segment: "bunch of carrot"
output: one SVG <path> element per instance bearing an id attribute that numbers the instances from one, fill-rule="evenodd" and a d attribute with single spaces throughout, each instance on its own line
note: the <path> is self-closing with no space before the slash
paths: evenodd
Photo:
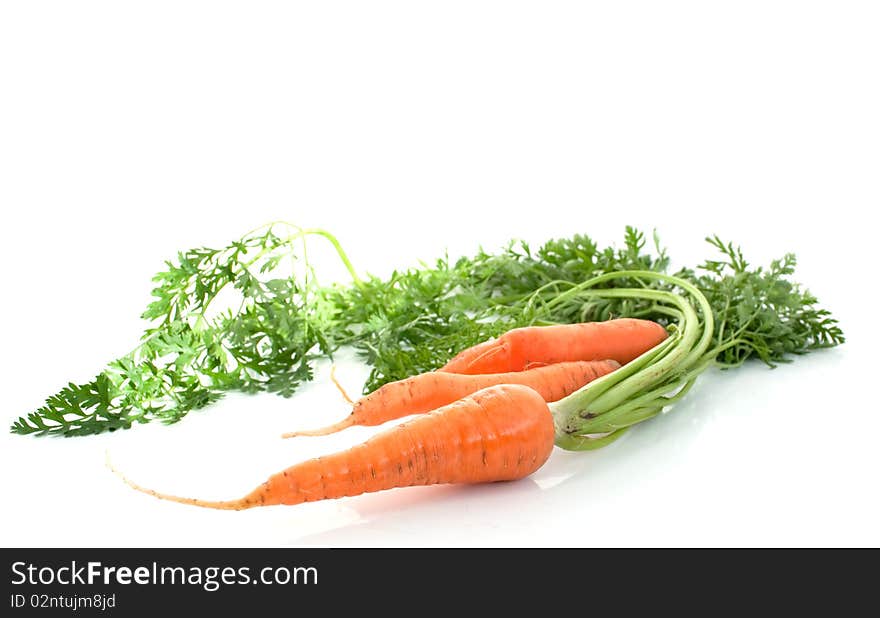
<path id="1" fill-rule="evenodd" d="M 319 430 L 293 432 L 284 436 L 329 434 L 354 425 L 377 425 L 409 415 L 419 415 L 347 450 L 296 464 L 274 475 L 242 499 L 211 501 L 163 494 L 124 480 L 136 489 L 163 499 L 204 507 L 239 510 L 259 506 L 291 504 L 349 496 L 406 486 L 446 483 L 474 483 L 520 479 L 533 473 L 546 462 L 555 444 L 565 448 L 583 448 L 582 441 L 602 445 L 615 437 L 619 429 L 604 430 L 601 436 L 587 436 L 572 425 L 578 421 L 597 417 L 579 403 L 592 387 L 611 388 L 615 374 L 629 379 L 668 349 L 670 340 L 680 340 L 682 331 L 673 329 L 672 338 L 662 325 L 642 319 L 621 318 L 607 321 L 566 325 L 533 326 L 511 330 L 500 337 L 462 351 L 439 370 L 389 383 L 357 401 L 347 419 Z M 671 293 L 635 289 L 599 290 L 597 294 L 668 294 L 667 302 L 683 307 L 688 304 Z M 589 295 L 593 284 L 585 283 L 581 291 Z"/>

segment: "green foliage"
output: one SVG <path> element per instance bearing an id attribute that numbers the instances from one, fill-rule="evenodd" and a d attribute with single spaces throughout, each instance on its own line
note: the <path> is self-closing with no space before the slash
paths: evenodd
<path id="1" fill-rule="evenodd" d="M 760 267 L 751 269 L 740 249 L 714 236 L 706 240 L 722 254 L 722 259 L 706 261 L 700 268 L 702 275 L 688 270 L 680 271 L 679 276 L 693 281 L 711 303 L 716 323 L 714 341 L 717 349 L 716 364 L 728 367 L 738 366 L 754 354 L 769 365 L 790 360 L 787 355 L 804 353 L 817 349 L 829 347 L 845 342 L 843 332 L 828 310 L 817 308 L 817 298 L 787 278 L 794 273 L 796 257 L 788 253 L 781 259 L 773 260 L 767 269 Z"/>
<path id="2" fill-rule="evenodd" d="M 536 250 L 518 240 L 493 253 L 480 250 L 475 255 L 397 271 L 386 277 L 358 278 L 336 239 L 324 231 L 272 225 L 219 249 L 199 248 L 180 253 L 155 279 L 154 299 L 142 315 L 152 323 L 133 352 L 112 362 L 90 383 L 68 385 L 47 399 L 43 407 L 13 422 L 13 433 L 74 436 L 110 431 L 156 420 L 173 424 L 189 412 L 212 404 L 229 391 L 272 392 L 288 397 L 313 376 L 314 360 L 330 356 L 342 346 L 353 346 L 372 369 L 363 391 L 369 392 L 387 382 L 439 367 L 460 350 L 518 326 L 600 320 L 628 315 L 667 322 L 670 314 L 649 300 L 565 294 L 579 283 L 598 275 L 627 270 L 666 272 L 670 259 L 655 237 L 650 251 L 644 233 L 627 227 L 622 247 L 599 247 L 586 234 L 548 241 Z M 735 366 L 754 355 L 769 364 L 785 361 L 788 356 L 842 343 L 844 335 L 827 311 L 816 307 L 817 299 L 788 280 L 795 266 L 794 256 L 788 255 L 765 268 L 751 269 L 739 250 L 715 237 L 707 239 L 722 255 L 694 269 L 677 272 L 707 295 L 715 316 L 714 348 L 721 366 Z M 320 286 L 304 249 L 307 237 L 316 235 L 329 239 L 353 277 L 352 285 Z M 611 280 L 603 286 L 669 288 L 662 280 L 643 281 L 622 277 Z M 236 302 L 226 309 L 216 309 L 217 298 L 231 285 Z M 278 226 L 290 233 L 276 235 Z"/>
<path id="3" fill-rule="evenodd" d="M 345 336 L 372 368 L 363 392 L 369 392 L 385 383 L 439 367 L 460 350 L 513 328 L 534 323 L 566 323 L 602 319 L 644 311 L 647 305 L 624 301 L 601 300 L 589 303 L 563 304 L 540 320 L 528 310 L 530 299 L 549 300 L 569 286 L 606 272 L 635 269 L 662 270 L 669 264 L 665 252 L 658 247 L 659 257 L 655 258 L 645 252 L 646 241 L 642 233 L 627 227 L 623 249 L 599 248 L 589 237 L 582 235 L 548 241 L 533 253 L 527 242 L 513 242 L 497 253 L 478 252 L 475 256 L 459 258 L 453 265 L 446 259 L 437 260 L 432 266 L 396 271 L 387 279 L 372 277 L 362 285 L 336 290 L 335 302 L 346 317 Z M 619 286 L 627 285 L 626 279 L 613 282 Z"/>
<path id="4" fill-rule="evenodd" d="M 221 250 L 201 248 L 178 254 L 177 263 L 167 262 L 167 269 L 153 278 L 159 284 L 152 292 L 155 299 L 142 315 L 153 322 L 137 347 L 129 354 L 110 363 L 93 381 L 83 385 L 70 384 L 48 399 L 42 407 L 13 423 L 13 433 L 58 434 L 68 436 L 93 434 L 157 420 L 167 423 L 177 422 L 189 412 L 210 405 L 232 389 L 247 392 L 267 391 L 290 397 L 301 383 L 312 379 L 313 360 L 332 353 L 335 308 L 326 301 L 322 290 L 313 284 L 311 265 L 301 259 L 306 277 L 269 278 L 285 258 L 297 258 L 292 248 L 310 232 L 296 229 L 287 237 L 276 236 L 271 225 L 266 232 L 247 236 Z M 239 307 L 209 315 L 209 306 L 229 283 L 238 293 Z"/>

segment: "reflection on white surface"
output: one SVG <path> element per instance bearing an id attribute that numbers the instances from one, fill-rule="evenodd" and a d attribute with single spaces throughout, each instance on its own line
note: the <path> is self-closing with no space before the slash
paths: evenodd
<path id="1" fill-rule="evenodd" d="M 290 401 L 270 396 L 234 396 L 171 427 L 147 426 L 122 433 L 77 440 L 33 440 L 7 436 L 3 456 L 7 469 L 28 469 L 29 474 L 6 477 L 9 495 L 28 495 L 28 507 L 8 512 L 4 544 L 86 545 L 379 546 L 550 546 L 848 543 L 877 541 L 875 519 L 878 514 L 877 496 L 865 489 L 872 486 L 875 471 L 867 432 L 852 433 L 845 443 L 820 436 L 813 427 L 828 427 L 829 411 L 864 427 L 877 427 L 876 415 L 840 401 L 840 390 L 811 387 L 839 379 L 857 380 L 846 371 L 845 349 L 810 356 L 772 371 L 756 363 L 733 372 L 710 371 L 673 410 L 636 428 L 618 442 L 594 452 L 572 453 L 556 449 L 547 464 L 527 480 L 485 485 L 404 488 L 338 500 L 236 512 L 214 511 L 160 501 L 130 490 L 103 466 L 103 450 L 109 450 L 116 465 L 134 480 L 163 491 L 207 498 L 234 498 L 249 490 L 270 474 L 295 462 L 358 443 L 382 428 L 352 428 L 334 436 L 282 440 L 276 436 L 294 427 L 319 423 L 347 411 L 322 369 L 315 383 Z M 340 363 L 338 374 L 346 382 L 356 382 L 363 368 L 351 360 Z M 51 479 L 46 491 L 34 491 L 28 484 L 32 478 Z M 76 520 L 76 532 L 53 523 L 61 516 Z M 845 516 L 848 526 L 827 524 Z"/>

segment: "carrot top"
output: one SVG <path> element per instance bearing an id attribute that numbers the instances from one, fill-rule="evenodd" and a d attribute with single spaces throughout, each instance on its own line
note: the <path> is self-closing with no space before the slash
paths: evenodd
<path id="1" fill-rule="evenodd" d="M 691 283 L 678 277 L 647 271 L 624 271 L 599 276 L 571 288 L 552 302 L 560 302 L 572 296 L 588 299 L 595 297 L 648 299 L 657 304 L 659 310 L 676 319 L 670 337 L 616 371 L 602 377 L 563 399 L 550 405 L 557 428 L 557 446 L 571 450 L 585 450 L 603 446 L 617 439 L 631 427 L 660 413 L 664 408 L 683 396 L 702 372 L 714 364 L 722 349 L 738 343 L 735 337 L 713 347 L 714 317 L 710 303 L 704 294 Z M 676 286 L 683 294 L 670 291 L 638 288 L 596 289 L 599 285 L 613 279 L 628 277 L 646 281 L 657 280 Z"/>
<path id="2" fill-rule="evenodd" d="M 771 365 L 798 354 L 844 342 L 843 333 L 827 311 L 817 306 L 817 299 L 790 280 L 796 261 L 790 254 L 764 268 L 750 266 L 738 249 L 714 237 L 707 239 L 719 256 L 669 276 L 669 259 L 656 238 L 651 251 L 643 234 L 628 227 L 622 247 L 600 247 L 585 234 L 549 241 L 534 251 L 526 242 L 514 242 L 494 254 L 484 251 L 452 261 L 446 258 L 383 276 L 360 276 L 337 240 L 330 232 L 278 222 L 259 228 L 221 249 L 201 247 L 179 253 L 155 278 L 154 300 L 142 315 L 150 323 L 133 351 L 109 363 L 92 381 L 65 385 L 36 410 L 16 420 L 10 430 L 20 434 L 76 436 L 110 431 L 156 420 L 172 424 L 191 411 L 208 406 L 230 391 L 269 391 L 288 397 L 313 376 L 314 364 L 346 346 L 354 347 L 372 369 L 363 392 L 372 392 L 383 384 L 439 368 L 459 351 L 517 327 L 597 321 L 617 317 L 645 318 L 669 328 L 673 336 L 607 379 L 602 378 L 553 408 L 564 445 L 587 445 L 577 436 L 616 435 L 637 420 L 651 417 L 684 391 L 699 372 L 713 364 L 734 367 L 754 356 Z M 340 266 L 331 276 L 351 283 L 321 284 L 318 279 L 318 250 L 328 247 L 330 257 L 320 260 L 322 277 L 328 264 Z"/>

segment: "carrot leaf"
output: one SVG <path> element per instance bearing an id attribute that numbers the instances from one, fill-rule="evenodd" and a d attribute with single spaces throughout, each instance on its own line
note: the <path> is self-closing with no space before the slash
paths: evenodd
<path id="1" fill-rule="evenodd" d="M 751 267 L 738 247 L 715 236 L 706 239 L 716 253 L 697 267 L 668 274 L 670 260 L 655 231 L 651 239 L 634 227 L 626 227 L 622 246 L 602 246 L 585 234 L 550 240 L 537 247 L 515 240 L 493 253 L 481 249 L 472 255 L 394 270 L 390 275 L 360 277 L 332 233 L 275 222 L 251 232 L 220 249 L 201 247 L 181 252 L 154 276 L 153 298 L 141 316 L 148 322 L 141 340 L 129 354 L 112 361 L 89 383 L 66 385 L 47 398 L 44 405 L 12 422 L 11 431 L 20 434 L 78 436 L 117 430 L 152 421 L 172 423 L 219 400 L 226 392 L 271 392 L 288 397 L 314 376 L 314 363 L 345 346 L 353 347 L 371 369 L 363 390 L 368 393 L 386 383 L 440 367 L 457 352 L 518 326 L 583 322 L 631 316 L 674 326 L 686 311 L 669 296 L 682 294 L 682 282 L 706 300 L 712 320 L 699 312 L 689 328 L 709 328 L 704 353 L 695 353 L 705 338 L 688 333 L 689 347 L 675 352 L 686 361 L 673 381 L 653 386 L 690 384 L 691 372 L 711 364 L 732 368 L 754 357 L 771 366 L 810 351 L 840 344 L 845 338 L 837 322 L 815 297 L 790 279 L 797 261 L 790 253 L 764 267 Z M 317 236 L 331 244 L 352 278 L 351 284 L 319 285 L 305 245 Z M 615 416 L 595 417 L 573 429 L 605 428 L 643 420 L 661 411 L 670 395 L 663 391 L 664 399 L 638 400 Z M 597 403 L 628 399 L 633 393 L 618 389 Z M 568 439 L 580 448 L 589 448 L 575 431 Z"/>

